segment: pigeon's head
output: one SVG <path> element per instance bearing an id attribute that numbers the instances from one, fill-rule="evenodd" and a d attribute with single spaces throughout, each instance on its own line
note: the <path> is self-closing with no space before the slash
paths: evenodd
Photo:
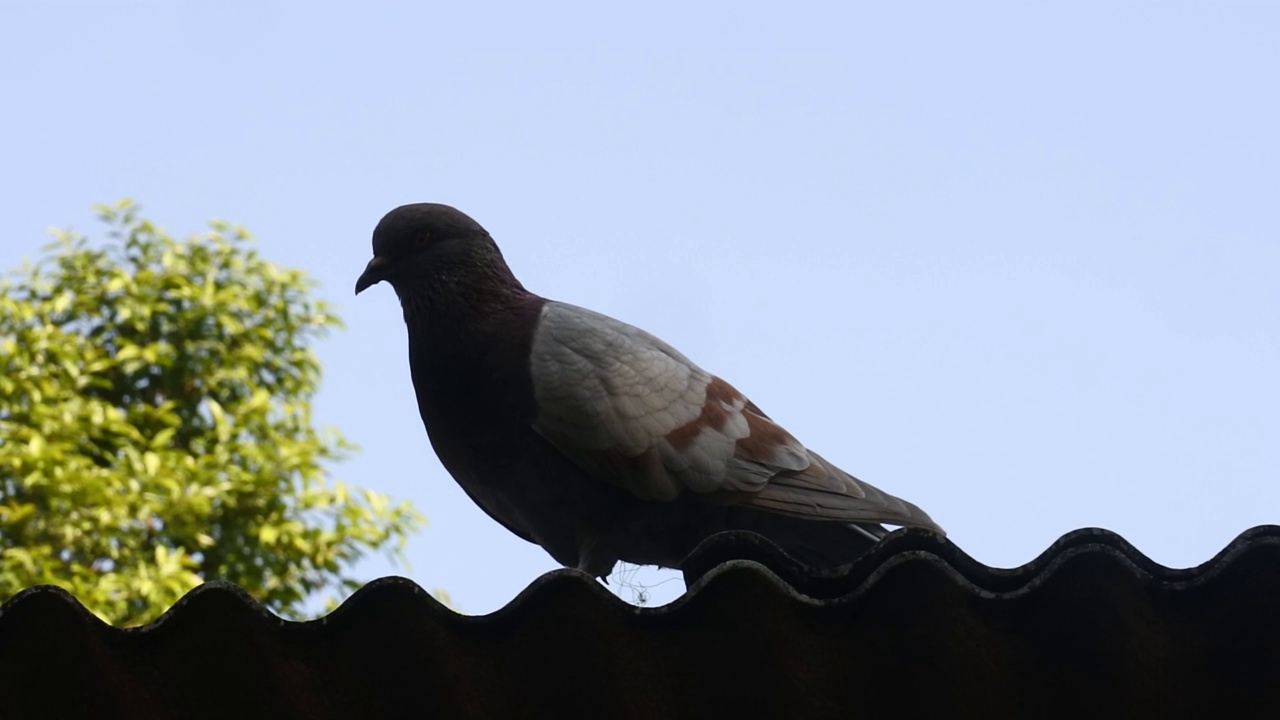
<path id="1" fill-rule="evenodd" d="M 355 285 L 356 294 L 377 283 L 387 281 L 399 291 L 416 283 L 427 281 L 433 276 L 450 267 L 484 265 L 474 261 L 485 258 L 501 260 L 496 247 L 486 230 L 469 216 L 450 206 L 432 203 L 417 203 L 398 207 L 385 215 L 374 230 L 372 243 L 374 255 Z"/>

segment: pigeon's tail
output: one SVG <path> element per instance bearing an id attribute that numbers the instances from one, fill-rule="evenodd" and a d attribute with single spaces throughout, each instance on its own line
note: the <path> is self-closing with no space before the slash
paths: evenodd
<path id="1" fill-rule="evenodd" d="M 879 525 L 806 520 L 776 514 L 752 512 L 735 517 L 734 528 L 758 533 L 777 545 L 794 559 L 816 569 L 827 569 L 849 564 L 865 553 L 890 531 Z"/>

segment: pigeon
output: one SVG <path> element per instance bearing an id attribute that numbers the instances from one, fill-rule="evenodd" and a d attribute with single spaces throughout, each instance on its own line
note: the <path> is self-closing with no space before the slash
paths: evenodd
<path id="1" fill-rule="evenodd" d="M 609 316 L 532 293 L 514 276 L 492 236 L 472 218 L 447 204 L 420 203 L 401 206 L 384 215 L 372 234 L 373 256 L 354 287 L 357 294 L 385 280 L 399 298 L 407 328 L 411 380 L 428 438 L 441 463 L 474 502 L 511 533 L 540 546 L 558 563 L 605 580 L 618 562 L 676 568 L 700 542 L 722 531 L 749 531 L 767 538 L 796 560 L 819 570 L 852 563 L 888 532 L 884 524 L 943 531 L 923 510 L 848 474 L 802 444 L 729 383 L 707 371 L 654 335 Z"/>

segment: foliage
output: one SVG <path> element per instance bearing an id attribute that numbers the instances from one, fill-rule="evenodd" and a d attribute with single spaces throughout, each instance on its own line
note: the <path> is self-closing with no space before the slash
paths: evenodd
<path id="1" fill-rule="evenodd" d="M 352 564 L 367 553 L 383 549 L 399 560 L 405 540 L 423 521 L 408 503 L 393 505 L 379 493 L 356 490 L 329 478 L 326 467 L 354 449 L 337 431 L 313 428 L 310 406 L 321 372 L 309 343 L 340 323 L 325 304 L 308 297 L 312 283 L 299 271 L 281 269 L 259 257 L 243 229 L 215 221 L 210 232 L 179 242 L 140 216 L 128 201 L 97 209 L 111 238 L 100 247 L 70 233 L 58 233 L 46 263 L 23 268 L 16 282 L 0 283 L 0 602 L 33 583 L 61 585 L 107 622 L 128 626 L 152 619 L 204 579 L 230 579 L 276 611 L 296 618 L 312 594 L 353 589 Z"/>

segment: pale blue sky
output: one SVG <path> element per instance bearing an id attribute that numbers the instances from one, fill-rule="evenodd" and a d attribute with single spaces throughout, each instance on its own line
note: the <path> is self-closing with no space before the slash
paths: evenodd
<path id="1" fill-rule="evenodd" d="M 524 283 L 539 293 L 599 310 L 650 330 L 739 387 L 802 440 L 847 470 L 926 508 L 962 549 L 989 565 L 1022 564 L 1075 527 L 1106 526 L 1169 566 L 1202 563 L 1246 527 L 1280 520 L 1280 42 L 1280 5 L 1272 2 L 1108 2 L 708 3 L 356 3 L 0 2 L 0 268 L 34 255 L 50 225 L 96 232 L 89 205 L 130 196 L 166 228 L 185 235 L 215 216 L 247 225 L 271 260 L 308 271 L 350 327 L 318 347 L 326 373 L 317 418 L 340 428 L 364 450 L 336 472 L 344 480 L 414 500 L 431 524 L 408 548 L 416 582 L 446 589 L 468 613 L 494 611 L 555 563 L 475 509 L 435 460 L 414 406 L 399 308 L 386 285 L 354 299 L 351 287 L 370 254 L 370 231 L 386 210 L 409 201 L 450 202 L 488 226 Z M 653 588 L 650 603 L 669 601 L 682 589 L 678 580 Z M 360 567 L 370 579 L 393 570 L 376 559 Z M 655 584 L 671 574 L 644 572 L 640 582 Z"/>

